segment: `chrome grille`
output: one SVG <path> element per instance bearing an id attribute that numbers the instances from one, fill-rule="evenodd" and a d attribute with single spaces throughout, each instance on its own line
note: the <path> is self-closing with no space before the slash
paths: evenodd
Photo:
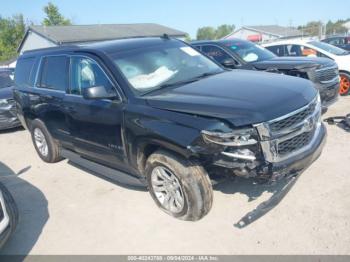
<path id="1" fill-rule="evenodd" d="M 291 116 L 275 122 L 272 122 L 269 126 L 270 130 L 273 132 L 277 132 L 284 129 L 289 128 L 303 121 L 314 112 L 316 106 L 316 102 L 315 102 L 313 103 L 312 103 L 307 107 L 303 110 Z"/>
<path id="2" fill-rule="evenodd" d="M 267 122 L 255 125 L 258 131 L 261 140 L 260 144 L 265 157 L 266 161 L 271 162 L 280 162 L 285 160 L 292 156 L 303 152 L 309 148 L 318 135 L 322 126 L 321 117 L 321 102 L 318 95 L 314 100 L 304 107 L 289 114 Z"/>
<path id="3" fill-rule="evenodd" d="M 338 68 L 336 67 L 330 67 L 332 68 L 328 68 L 320 69 L 315 71 L 315 76 L 316 80 L 322 83 L 325 82 L 327 82 L 335 80 L 339 75 Z"/>
<path id="4" fill-rule="evenodd" d="M 314 134 L 314 132 L 305 132 L 307 133 L 303 133 L 292 138 L 284 141 L 278 144 L 278 154 L 282 156 L 283 156 L 290 153 L 300 149 L 309 144 Z"/>

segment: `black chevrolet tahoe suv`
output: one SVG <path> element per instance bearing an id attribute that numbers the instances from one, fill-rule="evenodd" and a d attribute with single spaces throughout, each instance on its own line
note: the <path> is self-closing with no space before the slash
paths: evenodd
<path id="1" fill-rule="evenodd" d="M 212 178 L 222 175 L 230 176 L 253 177 L 260 180 L 274 180 L 299 173 L 309 166 L 320 154 L 326 137 L 326 130 L 320 119 L 321 107 L 319 94 L 310 81 L 296 77 L 245 70 L 226 70 L 182 41 L 165 37 L 124 39 L 76 46 L 65 46 L 26 52 L 18 60 L 15 75 L 16 87 L 14 93 L 19 118 L 31 133 L 36 151 L 43 160 L 51 163 L 66 158 L 84 168 L 132 185 L 140 184 L 148 187 L 151 195 L 159 207 L 172 216 L 185 220 L 198 220 L 209 212 L 213 202 Z"/>
<path id="2" fill-rule="evenodd" d="M 279 57 L 265 48 L 248 41 L 240 39 L 226 39 L 228 40 L 206 41 L 196 41 L 191 44 L 227 68 L 236 69 L 256 70 L 289 75 L 303 78 L 311 80 L 320 93 L 322 104 L 325 108 L 337 101 L 340 87 L 338 67 L 336 63 L 332 60 L 327 58 L 309 57 Z"/>

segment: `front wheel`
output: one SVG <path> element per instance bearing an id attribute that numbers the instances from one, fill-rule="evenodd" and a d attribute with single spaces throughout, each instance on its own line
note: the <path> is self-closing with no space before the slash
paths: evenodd
<path id="1" fill-rule="evenodd" d="M 350 75 L 348 73 L 340 72 L 340 89 L 339 91 L 340 95 L 348 95 L 350 90 Z"/>
<path id="2" fill-rule="evenodd" d="M 200 165 L 169 152 L 160 150 L 151 155 L 147 160 L 146 171 L 150 194 L 158 206 L 165 212 L 172 216 L 182 220 L 195 221 L 200 219 L 206 215 L 210 210 L 213 202 L 213 192 L 211 183 L 207 173 Z"/>

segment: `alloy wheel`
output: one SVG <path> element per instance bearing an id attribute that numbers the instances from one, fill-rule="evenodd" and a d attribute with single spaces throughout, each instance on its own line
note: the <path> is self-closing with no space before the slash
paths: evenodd
<path id="1" fill-rule="evenodd" d="M 341 75 L 340 78 L 340 92 L 339 90 L 340 95 L 345 95 L 349 93 L 350 87 L 350 81 L 348 77 L 344 75 Z"/>
<path id="2" fill-rule="evenodd" d="M 154 193 L 162 207 L 169 211 L 173 213 L 179 213 L 183 210 L 185 201 L 184 196 L 181 185 L 179 181 L 172 171 L 162 166 L 158 166 L 153 169 L 151 176 L 152 190 L 153 188 Z"/>
<path id="3" fill-rule="evenodd" d="M 35 128 L 34 133 L 34 140 L 37 147 L 39 151 L 42 156 L 47 156 L 48 154 L 48 147 L 46 139 L 43 133 L 39 128 Z"/>

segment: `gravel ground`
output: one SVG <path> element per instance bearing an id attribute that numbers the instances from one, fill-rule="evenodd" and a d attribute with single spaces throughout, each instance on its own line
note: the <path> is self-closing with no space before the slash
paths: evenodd
<path id="1" fill-rule="evenodd" d="M 64 161 L 56 164 L 47 164 L 41 161 L 34 149 L 28 132 L 20 129 L 0 133 L 0 179 L 11 191 L 18 205 L 20 214 L 20 222 L 14 235 L 4 247 L 0 254 L 350 254 L 350 134 L 335 126 L 328 126 L 328 139 L 322 155 L 308 170 L 303 173 L 289 193 L 275 208 L 253 223 L 242 229 L 233 226 L 239 219 L 278 190 L 279 186 L 266 186 L 252 185 L 251 181 L 240 179 L 216 187 L 214 194 L 214 203 L 211 212 L 203 219 L 197 222 L 185 222 L 174 219 L 159 210 L 147 192 L 126 188 L 86 172 Z M 341 98 L 324 116 L 343 115 L 350 112 L 350 96 Z"/>

